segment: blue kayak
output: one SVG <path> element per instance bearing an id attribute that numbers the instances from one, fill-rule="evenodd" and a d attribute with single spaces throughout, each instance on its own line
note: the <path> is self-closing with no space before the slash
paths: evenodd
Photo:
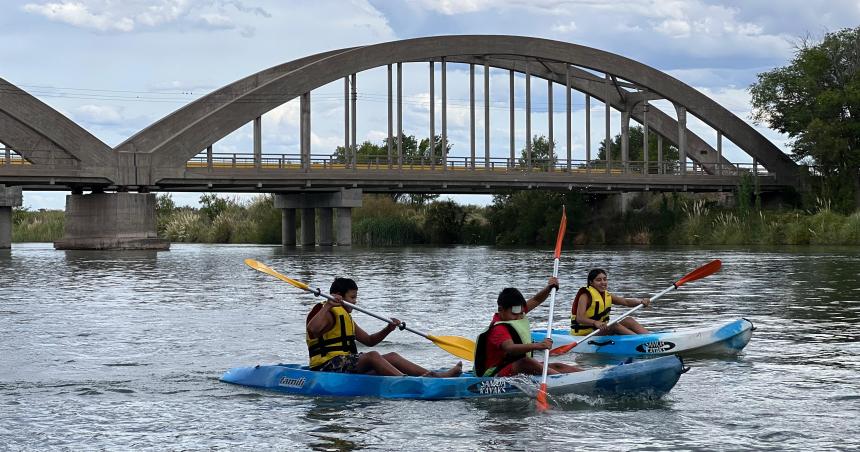
<path id="1" fill-rule="evenodd" d="M 638 335 L 620 335 L 594 336 L 585 342 L 577 345 L 571 351 L 575 353 L 615 357 L 648 357 L 678 354 L 686 356 L 695 355 L 730 355 L 739 353 L 748 343 L 755 328 L 752 322 L 746 319 L 739 319 L 714 327 L 691 329 L 682 329 Z M 554 330 L 552 335 L 553 347 L 559 347 L 579 340 L 579 336 L 571 336 L 568 330 Z M 546 336 L 546 331 L 533 330 L 532 341 L 542 341 Z"/>
<path id="2" fill-rule="evenodd" d="M 297 395 L 314 396 L 376 397 L 399 399 L 420 399 L 431 400 L 508 397 L 533 395 L 539 384 L 540 376 L 492 377 L 476 377 L 470 372 L 454 378 L 398 377 L 312 371 L 306 366 L 295 364 L 279 364 L 235 368 L 227 371 L 221 378 L 223 382 Z M 683 364 L 680 358 L 674 356 L 639 361 L 567 374 L 549 375 L 547 383 L 548 393 L 552 395 L 575 394 L 590 396 L 629 396 L 660 397 L 672 389 L 684 371 Z"/>

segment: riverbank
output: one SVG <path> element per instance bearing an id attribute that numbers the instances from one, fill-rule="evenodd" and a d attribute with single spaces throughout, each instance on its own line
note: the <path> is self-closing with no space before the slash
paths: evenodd
<path id="1" fill-rule="evenodd" d="M 357 245 L 378 246 L 425 244 L 518 245 L 547 245 L 553 243 L 562 204 L 566 206 L 569 218 L 567 242 L 584 245 L 860 245 L 860 211 L 847 215 L 832 211 L 825 202 L 811 210 L 762 210 L 746 207 L 729 207 L 715 199 L 699 195 L 659 194 L 634 198 L 624 213 L 606 208 L 607 198 L 580 194 L 530 191 L 496 196 L 490 206 L 465 206 L 449 201 L 436 201 L 424 204 L 401 203 L 387 195 L 365 195 L 363 207 L 355 209 L 353 216 L 353 243 Z M 200 208 L 177 207 L 168 194 L 158 197 L 157 222 L 159 236 L 177 243 L 241 243 L 280 244 L 280 214 L 270 195 L 262 195 L 246 202 L 214 195 L 203 195 Z M 50 242 L 62 237 L 64 218 L 63 211 L 32 211 L 18 209 L 13 212 L 13 242 Z"/>

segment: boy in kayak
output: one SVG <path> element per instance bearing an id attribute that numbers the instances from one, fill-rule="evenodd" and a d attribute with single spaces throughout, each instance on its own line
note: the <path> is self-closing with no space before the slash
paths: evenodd
<path id="1" fill-rule="evenodd" d="M 509 376 L 520 374 L 541 375 L 543 368 L 543 363 L 532 358 L 533 352 L 552 348 L 552 340 L 548 338 L 541 342 L 532 343 L 530 325 L 526 313 L 532 310 L 545 301 L 553 287 L 558 288 L 558 278 L 551 277 L 547 286 L 526 302 L 520 291 L 515 288 L 507 288 L 501 291 L 497 299 L 498 311 L 494 316 L 488 329 L 478 336 L 475 357 L 475 376 Z M 548 374 L 569 373 L 583 370 L 578 367 L 562 363 L 549 363 Z"/>
<path id="2" fill-rule="evenodd" d="M 357 352 L 356 341 L 370 347 L 375 346 L 396 329 L 401 321 L 391 318 L 393 322 L 374 334 L 369 334 L 356 324 L 350 316 L 351 308 L 344 305 L 343 300 L 356 305 L 358 286 L 351 278 L 335 278 L 329 291 L 336 301 L 327 301 L 314 306 L 306 318 L 306 338 L 310 359 L 309 367 L 313 370 L 344 373 L 372 374 L 391 376 L 457 377 L 462 373 L 462 361 L 445 372 L 430 371 L 404 358 L 396 353 L 381 354 L 375 351 L 361 353 Z"/>
<path id="3" fill-rule="evenodd" d="M 607 326 L 611 309 L 613 304 L 619 304 L 630 307 L 642 304 L 647 307 L 650 303 L 649 298 L 627 298 L 612 295 L 607 291 L 608 285 L 608 277 L 606 271 L 598 268 L 590 271 L 587 277 L 587 286 L 579 289 L 572 305 L 571 322 L 571 335 L 582 336 L 589 334 L 596 329 L 600 330 L 599 335 L 614 334 L 618 335 L 645 334 L 650 332 L 643 327 L 632 317 L 627 317 L 611 326 Z"/>

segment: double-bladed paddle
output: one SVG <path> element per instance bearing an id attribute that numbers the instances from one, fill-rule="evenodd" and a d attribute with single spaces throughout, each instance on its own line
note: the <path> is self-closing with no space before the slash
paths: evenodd
<path id="1" fill-rule="evenodd" d="M 405 322 L 401 322 L 398 328 L 412 332 L 429 340 L 444 350 L 458 357 L 466 360 L 473 361 L 475 352 L 476 345 L 474 341 L 463 337 L 455 336 L 434 336 L 408 327 Z M 248 258 L 244 260 L 245 264 L 256 270 L 273 276 L 294 286 L 317 296 L 321 296 L 332 301 L 336 301 L 331 295 L 322 293 L 320 289 L 312 289 L 306 284 L 288 277 L 280 273 L 268 266 L 253 259 Z M 395 324 L 392 320 L 351 303 L 341 300 L 342 304 L 358 311 L 376 318 L 390 324 Z"/>
<path id="2" fill-rule="evenodd" d="M 655 301 L 670 291 L 675 290 L 683 284 L 703 278 L 717 272 L 721 266 L 721 260 L 714 260 L 689 273 L 662 291 L 650 298 L 650 302 Z M 564 354 L 568 352 L 579 344 L 598 334 L 600 330 L 594 330 L 594 331 L 575 342 L 558 347 L 550 351 L 550 355 L 557 356 Z M 607 324 L 607 327 L 616 323 L 642 308 L 644 305 L 640 304 L 627 311 Z"/>
<path id="3" fill-rule="evenodd" d="M 550 351 L 546 348 L 544 356 L 540 389 L 537 395 L 537 407 L 540 412 L 548 409 L 547 394 L 547 379 Z M 556 245 L 554 253 L 553 277 L 557 277 L 562 244 L 564 237 L 567 221 L 564 206 L 558 232 Z M 551 339 L 553 322 L 555 297 L 557 290 L 554 286 L 550 293 L 549 313 L 546 338 Z"/>

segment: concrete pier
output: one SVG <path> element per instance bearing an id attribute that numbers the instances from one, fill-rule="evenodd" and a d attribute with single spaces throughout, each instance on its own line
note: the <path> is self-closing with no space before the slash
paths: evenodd
<path id="1" fill-rule="evenodd" d="M 343 246 L 350 246 L 352 243 L 352 234 L 351 230 L 352 218 L 352 208 L 337 208 L 337 244 Z"/>
<path id="2" fill-rule="evenodd" d="M 318 208 L 319 222 L 319 233 L 318 244 L 321 246 L 332 246 L 334 242 L 333 239 L 333 226 L 332 222 L 333 218 L 333 208 L 324 207 L 322 208 Z"/>
<path id="3" fill-rule="evenodd" d="M 310 208 L 305 207 L 301 209 L 301 246 L 313 246 L 315 243 L 315 208 Z"/>
<path id="4" fill-rule="evenodd" d="M 286 246 L 296 246 L 296 216 L 295 209 L 282 209 L 282 244 Z"/>
<path id="5" fill-rule="evenodd" d="M 282 244 L 286 246 L 296 245 L 295 216 L 296 209 L 301 209 L 301 236 L 300 245 L 305 246 L 313 246 L 317 243 L 321 246 L 330 246 L 334 244 L 342 246 L 351 245 L 351 229 L 352 208 L 361 207 L 362 203 L 362 189 L 345 189 L 335 192 L 320 192 L 285 194 L 275 194 L 275 207 L 283 210 L 282 219 Z M 316 235 L 315 215 L 319 215 L 319 236 Z"/>
<path id="6" fill-rule="evenodd" d="M 156 222 L 156 195 L 135 193 L 94 193 L 85 195 L 81 194 L 66 195 L 66 205 L 64 237 L 53 244 L 56 249 L 67 250 L 71 249 L 92 250 L 168 250 L 170 245 L 169 241 L 157 237 Z"/>
<path id="7" fill-rule="evenodd" d="M 22 191 L 20 187 L 7 187 L 4 185 L 0 185 L 0 249 L 10 249 L 12 237 L 12 208 L 17 207 L 22 205 Z"/>

